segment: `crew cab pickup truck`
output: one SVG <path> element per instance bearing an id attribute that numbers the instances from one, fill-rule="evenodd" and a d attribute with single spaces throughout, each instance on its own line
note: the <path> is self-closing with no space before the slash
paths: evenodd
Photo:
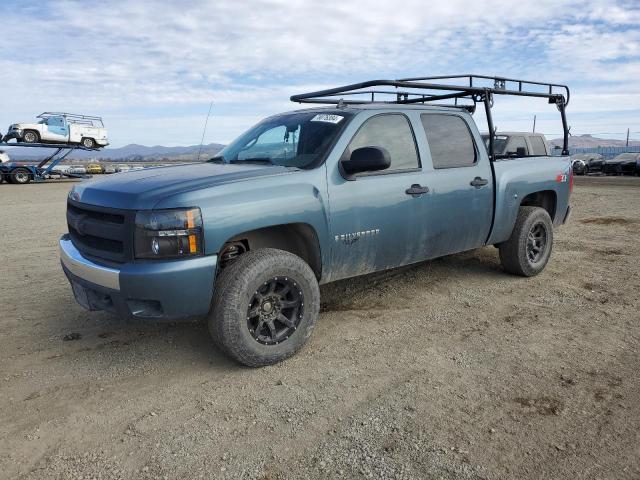
<path id="1" fill-rule="evenodd" d="M 106 310 L 123 316 L 154 320 L 206 317 L 215 344 L 238 362 L 251 366 L 273 364 L 295 353 L 311 335 L 320 307 L 319 284 L 384 270 L 489 245 L 497 246 L 505 272 L 528 277 L 540 273 L 550 259 L 555 228 L 567 221 L 572 178 L 569 158 L 544 156 L 513 160 L 490 155 L 469 112 L 463 108 L 395 102 L 340 103 L 336 106 L 316 107 L 272 116 L 254 126 L 206 163 L 145 169 L 76 184 L 69 193 L 67 211 L 68 233 L 60 239 L 61 263 L 78 302 L 88 310 Z M 291 97 L 302 102 L 306 97 Z"/>
<path id="2" fill-rule="evenodd" d="M 79 144 L 88 149 L 99 148 L 108 145 L 107 131 L 100 117 L 53 112 L 45 112 L 38 116 L 40 120 L 36 123 L 19 123 L 10 125 L 9 130 L 2 140 L 6 142 L 12 139 L 21 142 L 33 144 L 42 143 L 69 144 Z"/>

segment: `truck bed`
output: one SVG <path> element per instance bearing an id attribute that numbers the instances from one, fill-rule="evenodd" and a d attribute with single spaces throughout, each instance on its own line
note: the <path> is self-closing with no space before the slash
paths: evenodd
<path id="1" fill-rule="evenodd" d="M 519 207 L 528 196 L 537 192 L 547 192 L 548 197 L 553 199 L 552 218 L 554 225 L 559 225 L 563 223 L 568 209 L 571 178 L 571 163 L 568 156 L 543 156 L 541 157 L 528 157 L 501 159 L 493 162 L 495 198 L 493 227 L 487 244 L 494 244 L 502 242 L 508 239 L 515 223 Z"/>

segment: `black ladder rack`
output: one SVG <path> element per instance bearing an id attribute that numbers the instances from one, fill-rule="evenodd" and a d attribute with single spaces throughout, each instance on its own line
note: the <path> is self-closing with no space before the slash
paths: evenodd
<path id="1" fill-rule="evenodd" d="M 465 109 L 473 113 L 477 103 L 484 103 L 489 131 L 489 152 L 491 160 L 495 160 L 494 149 L 494 131 L 491 110 L 494 95 L 501 95 L 544 98 L 551 104 L 555 104 L 560 112 L 564 134 L 562 155 L 568 155 L 568 145 L 569 129 L 566 118 L 565 109 L 569 102 L 570 92 L 566 85 L 482 75 L 465 74 L 442 76 L 417 77 L 394 80 L 374 80 L 291 96 L 291 101 L 299 103 L 320 104 L 355 105 L 374 103 L 401 104 L 425 104 L 447 100 L 453 100 L 453 104 L 435 104 L 441 106 Z M 393 87 L 393 90 L 381 90 L 380 87 Z M 458 100 L 466 100 L 472 103 L 460 104 Z M 376 100 L 376 96 L 384 96 L 382 100 Z"/>

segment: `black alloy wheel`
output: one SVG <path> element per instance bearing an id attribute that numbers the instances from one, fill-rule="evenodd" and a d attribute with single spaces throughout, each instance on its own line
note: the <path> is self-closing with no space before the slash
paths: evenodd
<path id="1" fill-rule="evenodd" d="M 273 277 L 258 289 L 254 293 L 249 304 L 247 315 L 247 326 L 251 334 L 256 341 L 265 345 L 276 345 L 285 341 L 296 331 L 303 315 L 304 299 L 302 291 L 294 280 L 287 277 Z"/>

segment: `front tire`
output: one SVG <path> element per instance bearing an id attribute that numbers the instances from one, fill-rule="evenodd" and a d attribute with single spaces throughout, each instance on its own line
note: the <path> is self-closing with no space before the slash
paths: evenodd
<path id="1" fill-rule="evenodd" d="M 40 136 L 38 132 L 30 130 L 28 130 L 23 133 L 22 141 L 29 144 L 38 143 L 40 140 Z"/>
<path id="2" fill-rule="evenodd" d="M 547 211 L 540 207 L 526 206 L 520 208 L 518 214 L 514 228 L 510 237 L 507 241 L 500 244 L 499 250 L 501 262 L 507 272 L 517 275 L 529 277 L 539 274 L 545 267 L 550 257 L 553 244 L 553 224 Z"/>
<path id="3" fill-rule="evenodd" d="M 296 255 L 278 249 L 261 249 L 245 253 L 221 272 L 216 282 L 212 309 L 208 321 L 209 329 L 215 344 L 226 354 L 243 365 L 256 367 L 274 364 L 292 356 L 306 343 L 312 332 L 319 314 L 320 298 L 318 282 L 309 265 Z"/>

